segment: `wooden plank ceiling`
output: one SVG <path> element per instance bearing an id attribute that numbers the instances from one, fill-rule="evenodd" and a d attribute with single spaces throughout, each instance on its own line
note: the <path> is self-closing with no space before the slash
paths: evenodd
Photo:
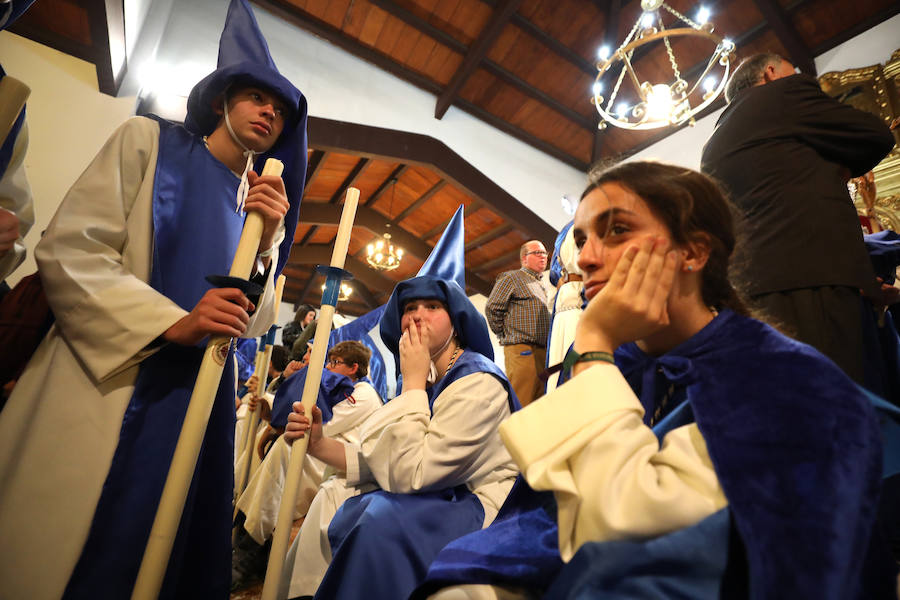
<path id="1" fill-rule="evenodd" d="M 604 44 L 616 48 L 641 13 L 640 0 L 253 0 L 262 7 L 436 96 L 435 117 L 440 119 L 452 105 L 583 171 L 597 159 L 615 159 L 638 151 L 672 133 L 673 129 L 638 132 L 609 128 L 597 132 L 597 114 L 588 100 L 596 72 L 594 64 L 597 49 Z M 766 50 L 781 53 L 804 71 L 814 73 L 814 57 L 900 12 L 900 1 L 883 0 L 706 0 L 702 3 L 711 10 L 717 33 L 736 41 L 739 57 Z M 698 48 L 689 40 L 681 39 L 673 44 L 683 72 L 691 76 L 700 73 L 712 48 Z M 636 52 L 637 72 L 670 74 L 665 52 L 658 43 L 653 50 Z M 701 3 L 693 0 L 669 0 L 670 7 L 693 16 Z M 708 113 L 721 107 L 722 100 L 709 107 Z"/>

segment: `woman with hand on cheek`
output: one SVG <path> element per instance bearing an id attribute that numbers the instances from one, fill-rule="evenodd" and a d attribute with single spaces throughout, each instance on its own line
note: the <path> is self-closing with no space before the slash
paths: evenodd
<path id="1" fill-rule="evenodd" d="M 444 587 L 434 598 L 494 598 L 548 592 L 548 597 L 831 598 L 876 597 L 891 585 L 890 564 L 866 560 L 874 526 L 881 470 L 880 433 L 870 399 L 825 356 L 750 317 L 728 279 L 728 263 L 735 241 L 728 204 L 713 180 L 685 168 L 646 162 L 621 164 L 595 177 L 583 195 L 573 223 L 587 303 L 564 367 L 572 378 L 541 400 L 516 413 L 500 428 L 503 440 L 532 489 L 516 487 L 492 527 L 453 542 L 436 558 L 420 596 Z M 548 502 L 533 490 L 553 492 Z"/>
<path id="2" fill-rule="evenodd" d="M 517 472 L 498 435 L 498 427 L 518 406 L 507 380 L 492 360 L 493 354 L 486 323 L 457 282 L 423 275 L 396 285 L 380 323 L 382 339 L 398 360 L 402 377 L 401 393 L 369 416 L 361 427 L 359 445 L 344 444 L 321 436 L 320 415 L 314 410 L 312 425 L 297 402 L 285 436 L 295 440 L 311 428 L 308 453 L 345 472 L 349 484 L 354 488 L 314 548 L 296 548 L 295 573 L 302 573 L 311 564 L 332 560 L 315 596 L 319 598 L 405 598 L 422 579 L 434 555 L 451 540 L 490 524 L 512 485 Z M 292 580 L 288 598 L 314 593 L 317 581 L 307 575 Z"/>

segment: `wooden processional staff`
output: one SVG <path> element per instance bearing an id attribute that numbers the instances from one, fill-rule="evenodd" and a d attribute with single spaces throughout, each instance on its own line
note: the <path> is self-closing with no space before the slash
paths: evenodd
<path id="1" fill-rule="evenodd" d="M 231 337 L 213 337 L 207 344 L 167 477 L 132 595 L 132 600 L 156 600 L 161 588 L 183 511 L 184 505 L 221 378 L 228 346 L 233 342 Z M 264 226 L 262 217 L 257 212 L 249 212 L 246 218 L 229 274 L 232 278 L 248 279 L 255 261 Z M 281 176 L 284 167 L 281 161 L 271 158 L 266 161 L 262 175 Z"/>
<path id="2" fill-rule="evenodd" d="M 343 269 L 359 197 L 359 190 L 351 187 L 347 190 L 340 223 L 329 268 L 318 267 L 327 274 L 326 286 L 322 296 L 321 308 L 302 395 L 302 403 L 307 415 L 312 415 L 312 409 L 317 400 L 330 332 L 341 283 L 347 274 Z M 261 600 L 276 600 L 284 564 L 302 470 L 308 444 L 308 435 L 293 443 L 269 557 Z"/>

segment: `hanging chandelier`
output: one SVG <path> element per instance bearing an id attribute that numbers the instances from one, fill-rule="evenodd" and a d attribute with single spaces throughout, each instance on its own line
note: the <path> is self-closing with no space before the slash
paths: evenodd
<path id="1" fill-rule="evenodd" d="M 386 223 L 386 227 L 387 231 L 376 242 L 367 244 L 367 261 L 373 268 L 386 271 L 395 269 L 399 267 L 404 252 L 400 247 L 395 247 L 391 239 L 391 234 L 389 233 L 390 223 Z M 389 221 L 391 219 L 395 185 L 398 179 L 393 179 L 392 181 L 390 206 L 388 216 Z"/>
<path id="2" fill-rule="evenodd" d="M 345 301 L 349 299 L 353 292 L 353 287 L 343 281 L 340 286 L 340 290 L 338 296 L 338 301 Z M 326 286 L 324 283 L 321 287 L 323 293 L 325 292 Z"/>
<path id="3" fill-rule="evenodd" d="M 599 128 L 604 129 L 608 124 L 625 129 L 638 130 L 651 129 L 677 125 L 688 122 L 693 126 L 695 115 L 710 105 L 724 91 L 735 50 L 734 42 L 713 34 L 713 26 L 709 20 L 709 11 L 701 7 L 697 13 L 697 21 L 690 19 L 661 0 L 641 0 L 642 13 L 620 46 L 612 53 L 606 45 L 598 51 L 597 74 L 593 89 L 592 101 L 601 117 Z M 669 38 L 678 37 L 689 37 L 715 45 L 703 71 L 691 81 L 686 80 L 676 60 Z M 672 72 L 670 80 L 654 82 L 643 79 L 631 62 L 636 48 L 659 41 L 663 42 Z M 687 26 L 672 28 L 664 26 L 662 8 L 676 18 L 673 23 L 682 22 Z M 629 99 L 621 99 L 621 85 L 627 77 L 635 95 Z M 608 99 L 601 94 L 612 79 L 616 79 Z M 612 78 L 613 66 L 622 63 L 616 78 Z"/>

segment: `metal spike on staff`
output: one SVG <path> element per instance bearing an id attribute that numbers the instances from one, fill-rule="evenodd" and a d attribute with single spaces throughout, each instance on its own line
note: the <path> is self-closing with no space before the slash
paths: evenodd
<path id="1" fill-rule="evenodd" d="M 307 415 L 311 415 L 313 406 L 317 400 L 329 337 L 341 282 L 348 274 L 343 270 L 359 197 L 359 190 L 351 187 L 347 189 L 342 215 L 333 250 L 330 267 L 319 267 L 320 272 L 324 271 L 327 277 L 306 379 L 303 390 L 302 403 Z M 284 565 L 303 464 L 306 456 L 309 435 L 293 443 L 275 529 L 261 598 L 265 600 L 276 600 Z"/>
<path id="2" fill-rule="evenodd" d="M 185 502 L 224 367 L 221 357 L 231 343 L 231 337 L 214 337 L 209 340 L 204 353 L 154 521 L 132 594 L 132 600 L 156 600 L 161 588 L 183 511 Z M 262 216 L 255 211 L 247 214 L 229 274 L 233 278 L 248 279 L 255 261 L 264 226 Z M 266 161 L 262 175 L 281 176 L 284 167 L 281 161 L 271 158 Z"/>

